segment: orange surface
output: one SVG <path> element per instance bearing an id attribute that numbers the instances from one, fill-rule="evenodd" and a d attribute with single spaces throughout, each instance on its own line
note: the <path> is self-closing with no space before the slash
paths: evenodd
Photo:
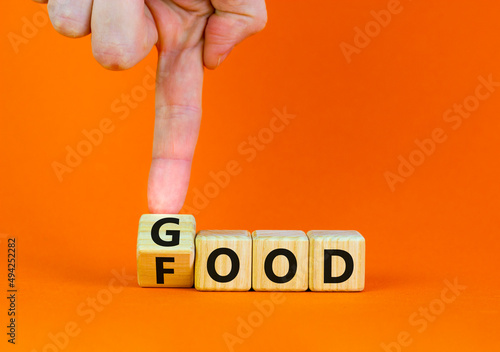
<path id="1" fill-rule="evenodd" d="M 269 22 L 265 31 L 239 46 L 218 70 L 206 73 L 203 120 L 186 204 L 193 208 L 193 199 L 230 160 L 236 160 L 240 170 L 225 187 L 209 192 L 212 197 L 196 211 L 198 229 L 358 229 L 367 239 L 366 290 L 361 293 L 285 293 L 273 307 L 273 312 L 264 317 L 255 306 L 274 298 L 271 293 L 204 293 L 189 289 L 143 289 L 135 283 L 136 232 L 140 215 L 147 212 L 146 187 L 152 147 L 154 99 L 152 91 L 134 107 L 116 113 L 111 104 L 138 86 L 156 63 L 156 52 L 130 71 L 117 73 L 103 70 L 92 57 L 89 37 L 75 41 L 58 35 L 43 19 L 42 6 L 26 1 L 3 4 L 1 28 L 0 212 L 2 296 L 7 288 L 6 235 L 18 238 L 17 346 L 10 345 L 2 327 L 1 351 L 211 351 L 231 351 L 224 339 L 233 338 L 235 351 L 275 350 L 306 351 L 321 349 L 344 351 L 383 351 L 382 343 L 393 351 L 492 351 L 500 349 L 499 328 L 500 286 L 498 282 L 500 145 L 500 87 L 478 88 L 482 77 L 500 81 L 500 3 L 402 1 L 402 10 L 348 62 L 340 49 L 341 42 L 353 45 L 355 31 L 374 19 L 369 11 L 387 9 L 387 1 L 325 1 L 305 2 L 280 0 L 268 3 Z M 115 127 L 60 183 L 52 168 L 53 161 L 64 162 L 67 146 L 73 148 L 84 139 L 82 130 L 92 130 L 109 117 Z M 269 126 L 274 109 L 285 109 L 296 117 L 248 162 L 251 152 L 243 153 L 240 145 Z M 397 173 L 400 155 L 407 160 L 411 154 L 420 166 L 402 172 L 407 175 L 390 190 L 385 172 Z M 24 23 L 37 15 L 39 27 L 14 51 L 7 33 L 21 34 Z M 437 127 L 440 142 L 420 161 L 415 141 L 430 138 Z M 464 119 L 446 111 L 465 101 L 471 112 Z M 0 326 L 7 326 L 7 299 L 0 300 Z M 466 287 L 457 297 L 445 288 L 455 280 Z M 122 283 L 113 279 L 113 270 L 127 274 Z M 249 317 L 254 327 L 243 329 Z"/>

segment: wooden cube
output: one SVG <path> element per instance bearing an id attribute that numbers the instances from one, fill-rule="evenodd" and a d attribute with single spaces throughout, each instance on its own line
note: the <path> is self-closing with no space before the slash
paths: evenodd
<path id="1" fill-rule="evenodd" d="M 257 230 L 253 232 L 252 236 L 253 240 L 253 262 L 252 285 L 253 289 L 257 291 L 305 291 L 308 287 L 308 249 L 309 243 L 308 238 L 304 232 L 298 231 Z"/>
<path id="2" fill-rule="evenodd" d="M 207 230 L 198 232 L 196 237 L 195 288 L 204 291 L 248 291 L 251 287 L 252 244 L 252 239 L 250 233 L 244 230 Z"/>
<path id="3" fill-rule="evenodd" d="M 194 269 L 196 224 L 193 215 L 145 214 L 140 218 L 137 245 L 137 273 L 139 285 L 145 287 L 192 287 L 194 279 Z"/>
<path id="4" fill-rule="evenodd" d="M 309 240 L 309 288 L 313 291 L 362 291 L 364 288 L 365 276 L 365 240 L 362 235 L 355 231 L 337 231 L 315 230 L 307 233 Z"/>

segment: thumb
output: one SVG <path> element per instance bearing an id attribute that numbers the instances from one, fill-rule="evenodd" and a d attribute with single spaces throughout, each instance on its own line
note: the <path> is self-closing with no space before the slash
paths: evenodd
<path id="1" fill-rule="evenodd" d="M 244 0 L 235 2 L 230 0 L 211 0 L 215 11 L 209 18 L 205 31 L 205 40 L 203 57 L 205 66 L 210 69 L 214 69 L 218 67 L 229 54 L 233 47 L 248 37 L 260 31 L 265 27 L 267 20 L 267 14 L 265 0 Z"/>

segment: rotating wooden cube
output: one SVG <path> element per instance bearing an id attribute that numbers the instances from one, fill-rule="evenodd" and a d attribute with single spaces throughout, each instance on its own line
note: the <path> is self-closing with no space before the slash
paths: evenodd
<path id="1" fill-rule="evenodd" d="M 196 224 L 193 215 L 145 214 L 140 218 L 137 245 L 137 272 L 139 285 L 145 287 L 192 287 L 194 280 L 194 272 Z"/>

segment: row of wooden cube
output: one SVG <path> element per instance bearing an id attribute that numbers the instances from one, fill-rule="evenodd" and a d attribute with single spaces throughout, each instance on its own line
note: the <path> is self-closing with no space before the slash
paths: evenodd
<path id="1" fill-rule="evenodd" d="M 257 291 L 304 291 L 308 289 L 315 291 L 360 291 L 364 289 L 365 271 L 365 240 L 357 231 L 328 231 L 324 230 L 310 231 L 306 234 L 302 231 L 257 230 L 251 233 L 245 230 L 206 230 L 196 233 L 196 224 L 193 215 L 144 214 L 140 220 L 137 247 L 137 268 L 139 285 L 145 287 L 192 287 L 204 291 L 246 291 L 252 288 Z"/>

